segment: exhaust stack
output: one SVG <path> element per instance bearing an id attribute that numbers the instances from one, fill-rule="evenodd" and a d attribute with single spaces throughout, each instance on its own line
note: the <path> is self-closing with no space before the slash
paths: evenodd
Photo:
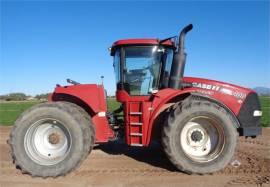
<path id="1" fill-rule="evenodd" d="M 169 88 L 178 89 L 184 88 L 183 87 L 183 77 L 185 66 L 186 58 L 186 54 L 184 50 L 185 35 L 190 31 L 192 30 L 193 26 L 194 25 L 190 24 L 185 27 L 182 30 L 179 36 L 179 40 L 177 49 L 174 53 L 173 60 L 171 68 L 170 76 L 169 81 Z"/>

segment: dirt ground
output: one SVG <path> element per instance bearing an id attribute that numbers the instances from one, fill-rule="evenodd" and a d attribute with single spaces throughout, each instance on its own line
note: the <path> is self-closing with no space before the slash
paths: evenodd
<path id="1" fill-rule="evenodd" d="M 0 127 L 0 187 L 12 186 L 24 186 L 31 187 L 36 186 L 40 187 L 51 186 L 55 186 L 60 187 L 65 186 L 119 186 L 124 187 L 147 186 L 156 187 L 160 186 L 164 187 L 171 186 L 182 186 L 189 187 L 193 186 L 200 187 L 202 186 L 213 187 L 221 186 L 226 187 L 233 186 L 231 187 L 241 186 L 246 187 L 257 186 L 270 187 L 270 128 L 263 128 L 263 135 L 255 139 L 249 139 L 239 138 L 237 150 L 234 159 L 240 162 L 240 166 L 237 167 L 230 164 L 223 170 L 214 174 L 201 176 L 197 175 L 189 175 L 176 171 L 167 159 L 158 146 L 153 146 L 150 148 L 138 148 L 128 147 L 122 144 L 112 143 L 96 147 L 78 169 L 64 177 L 60 177 L 55 179 L 51 179 L 33 178 L 26 174 L 22 174 L 12 163 L 9 147 L 6 142 L 10 131 L 10 127 Z"/>

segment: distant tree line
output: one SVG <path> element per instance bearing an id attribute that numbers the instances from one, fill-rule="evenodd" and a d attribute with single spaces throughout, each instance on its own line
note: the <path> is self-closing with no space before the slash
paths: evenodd
<path id="1" fill-rule="evenodd" d="M 33 100 L 47 100 L 49 93 L 39 94 L 35 96 L 26 95 L 25 93 L 9 93 L 11 94 L 0 95 L 0 100 L 9 101 L 16 101 Z"/>
<path id="2" fill-rule="evenodd" d="M 42 94 L 39 94 L 34 97 L 39 100 L 46 99 L 47 101 L 49 94 L 50 93 L 46 93 Z"/>

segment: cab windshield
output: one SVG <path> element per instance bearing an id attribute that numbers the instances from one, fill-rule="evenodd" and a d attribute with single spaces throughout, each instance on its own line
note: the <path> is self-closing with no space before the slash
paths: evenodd
<path id="1" fill-rule="evenodd" d="M 124 62 L 122 63 L 122 67 L 120 67 L 120 50 L 116 51 L 114 59 L 114 65 L 117 83 L 122 82 L 126 91 L 131 95 L 148 95 L 158 90 L 161 76 L 162 69 L 167 69 L 166 64 L 164 68 L 162 66 L 163 56 L 165 52 L 165 48 L 159 48 L 156 46 L 133 46 L 129 47 L 125 47 L 123 51 L 124 58 Z M 120 76 L 120 72 L 121 72 L 120 68 L 123 68 L 122 72 L 123 76 Z"/>

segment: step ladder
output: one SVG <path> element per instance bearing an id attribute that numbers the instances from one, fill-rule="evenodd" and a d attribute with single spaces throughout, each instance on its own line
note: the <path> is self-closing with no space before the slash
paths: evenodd
<path id="1" fill-rule="evenodd" d="M 128 124 L 128 128 L 129 142 L 131 146 L 143 146 L 144 131 L 144 127 L 143 122 L 144 121 L 143 117 L 143 102 L 137 101 L 139 102 L 130 102 L 129 105 Z"/>

